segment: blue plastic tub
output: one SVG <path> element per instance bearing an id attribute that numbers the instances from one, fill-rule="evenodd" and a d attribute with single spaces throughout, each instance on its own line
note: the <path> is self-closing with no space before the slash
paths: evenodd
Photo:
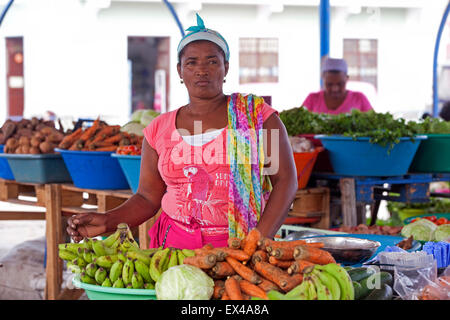
<path id="1" fill-rule="evenodd" d="M 56 148 L 55 151 L 60 153 L 62 156 L 75 186 L 82 189 L 108 190 L 129 189 L 129 185 L 117 159 L 110 156 L 113 152 L 80 151 L 73 151 Z"/>
<path id="2" fill-rule="evenodd" d="M 0 156 L 2 158 L 7 159 L 9 165 L 16 181 L 20 182 L 46 184 L 47 183 L 56 183 L 71 182 L 72 180 L 61 155 L 57 154 L 10 154 L 2 153 Z"/>
<path id="3" fill-rule="evenodd" d="M 117 158 L 130 187 L 135 194 L 139 185 L 140 168 L 141 162 L 141 155 L 122 155 L 114 153 L 110 156 Z"/>
<path id="4" fill-rule="evenodd" d="M 8 180 L 14 180 L 14 176 L 7 159 L 5 158 L 0 158 L 0 178 Z M 4 152 L 4 145 L 0 145 L 0 154 L 3 154 Z"/>
<path id="5" fill-rule="evenodd" d="M 389 146 L 383 147 L 377 144 L 369 142 L 370 137 L 360 137 L 355 140 L 351 137 L 318 135 L 314 137 L 320 139 L 323 145 L 329 152 L 330 160 L 335 173 L 343 175 L 360 176 L 392 176 L 403 175 L 407 173 L 421 141 L 427 138 L 426 136 L 416 136 L 412 142 L 408 137 L 401 138 L 399 143 L 395 144 L 392 150 L 388 153 Z"/>

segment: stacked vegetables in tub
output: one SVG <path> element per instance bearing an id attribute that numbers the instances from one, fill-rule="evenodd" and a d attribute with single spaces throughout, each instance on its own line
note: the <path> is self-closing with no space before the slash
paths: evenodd
<path id="1" fill-rule="evenodd" d="M 54 121 L 48 121 L 34 117 L 31 119 L 23 119 L 19 121 L 6 120 L 0 131 L 0 144 L 5 144 L 4 152 L 11 154 L 47 154 L 54 153 L 54 148 L 62 141 L 66 134 L 60 123 L 60 128 L 56 130 Z"/>
<path id="2" fill-rule="evenodd" d="M 195 250 L 195 256 L 185 258 L 184 263 L 198 267 L 207 273 L 214 281 L 213 299 L 230 300 L 261 299 L 281 300 L 288 299 L 311 300 L 354 300 L 354 291 L 351 279 L 344 268 L 337 264 L 330 253 L 321 249 L 324 243 L 308 243 L 302 240 L 290 241 L 276 241 L 263 237 L 257 229 L 252 229 L 245 239 L 230 238 L 227 247 L 214 248 L 210 244 Z"/>
<path id="3" fill-rule="evenodd" d="M 81 127 L 63 139 L 57 147 L 61 149 L 67 149 L 73 151 L 98 151 L 115 152 L 120 146 L 133 145 L 140 145 L 142 142 L 142 138 L 135 134 L 121 131 L 121 125 L 109 125 L 97 118 L 93 123 L 91 127 L 84 129 Z"/>
<path id="4" fill-rule="evenodd" d="M 64 243 L 59 245 L 59 257 L 67 262 L 67 269 L 79 275 L 80 281 L 85 283 L 107 287 L 138 289 L 154 289 L 156 283 L 164 272 L 171 267 L 181 264 L 186 255 L 193 255 L 194 251 L 171 248 L 160 248 L 140 249 L 133 237 L 131 232 L 127 224 L 123 223 L 118 225 L 117 231 L 103 240 L 99 240 L 95 238 L 86 238 L 80 243 Z"/>

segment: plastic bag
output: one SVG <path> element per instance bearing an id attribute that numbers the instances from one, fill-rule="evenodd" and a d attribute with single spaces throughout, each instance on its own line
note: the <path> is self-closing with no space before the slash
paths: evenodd
<path id="1" fill-rule="evenodd" d="M 406 266 L 394 266 L 394 284 L 393 288 L 402 300 L 450 300 L 450 267 L 447 267 L 441 276 L 437 277 L 436 259 L 431 262 L 423 266 L 410 268 Z"/>

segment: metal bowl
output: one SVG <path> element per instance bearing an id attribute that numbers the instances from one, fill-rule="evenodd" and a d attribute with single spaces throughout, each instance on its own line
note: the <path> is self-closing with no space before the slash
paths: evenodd
<path id="1" fill-rule="evenodd" d="M 314 236 L 316 237 L 303 238 L 301 239 L 310 242 L 320 242 L 324 243 L 324 247 L 322 249 L 330 252 L 336 261 L 336 262 L 341 263 L 346 265 L 350 265 L 364 262 L 374 255 L 377 250 L 381 245 L 381 243 L 377 241 L 345 236 Z"/>

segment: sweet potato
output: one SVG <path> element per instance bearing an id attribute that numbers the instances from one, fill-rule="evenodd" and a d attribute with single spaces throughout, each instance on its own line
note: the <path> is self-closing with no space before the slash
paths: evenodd
<path id="1" fill-rule="evenodd" d="M 19 140 L 19 144 L 22 146 L 29 146 L 30 144 L 30 138 L 26 136 L 21 136 Z"/>
<path id="2" fill-rule="evenodd" d="M 46 141 L 40 143 L 39 148 L 41 152 L 42 153 L 44 154 L 53 153 L 55 145 L 52 144 Z"/>

